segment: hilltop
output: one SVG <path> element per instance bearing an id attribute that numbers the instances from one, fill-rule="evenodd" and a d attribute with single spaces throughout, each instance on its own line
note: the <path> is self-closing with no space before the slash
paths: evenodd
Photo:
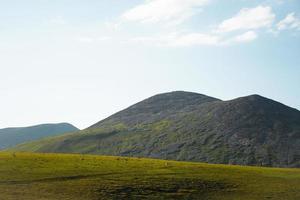
<path id="1" fill-rule="evenodd" d="M 20 127 L 8 128 L 0 129 L 0 149 L 3 149 L 11 147 L 21 143 L 27 142 L 47 137 L 54 136 L 69 132 L 78 131 L 79 129 L 72 125 L 68 123 L 60 123 L 56 124 L 43 124 L 27 127 Z"/>

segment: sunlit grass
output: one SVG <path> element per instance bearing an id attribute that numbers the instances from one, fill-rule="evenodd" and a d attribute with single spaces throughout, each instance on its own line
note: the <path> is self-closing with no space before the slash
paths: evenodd
<path id="1" fill-rule="evenodd" d="M 266 168 L 207 164 L 186 162 L 169 161 L 150 159 L 103 156 L 56 154 L 9 153 L 8 153 L 0 153 L 0 200 L 21 199 L 27 200 L 42 199 L 144 199 L 177 199 L 175 198 L 195 199 L 300 199 L 300 169 L 292 169 Z"/>

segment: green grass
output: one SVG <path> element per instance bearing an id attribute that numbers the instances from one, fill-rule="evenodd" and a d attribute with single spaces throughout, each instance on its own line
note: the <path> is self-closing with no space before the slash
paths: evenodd
<path id="1" fill-rule="evenodd" d="M 300 169 L 292 169 L 266 168 L 233 166 L 171 161 L 137 158 L 82 155 L 56 154 L 12 153 L 4 152 L 0 154 L 0 200 L 13 200 L 18 199 L 27 200 L 74 199 L 78 200 L 121 199 L 220 199 L 232 200 L 231 199 L 251 200 L 260 199 L 283 199 L 290 200 L 300 199 Z"/>

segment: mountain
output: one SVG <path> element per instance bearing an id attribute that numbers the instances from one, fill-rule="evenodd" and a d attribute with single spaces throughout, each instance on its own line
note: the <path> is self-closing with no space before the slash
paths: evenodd
<path id="1" fill-rule="evenodd" d="M 78 131 L 80 129 L 78 129 L 72 125 L 67 123 L 60 123 L 58 124 L 43 124 L 29 127 L 11 128 L 0 129 L 0 149 L 3 149 L 11 147 L 18 144 L 43 138 L 51 136 L 53 136 L 61 134 L 68 132 Z"/>
<path id="2" fill-rule="evenodd" d="M 178 91 L 154 96 L 136 104 L 101 121 L 84 130 L 74 134 L 69 134 L 18 146 L 14 150 L 23 151 L 46 152 L 79 153 L 144 157 L 178 160 L 197 161 L 215 163 L 282 167 L 300 167 L 300 111 L 294 109 L 272 100 L 258 95 L 253 95 L 225 101 L 200 94 Z"/>

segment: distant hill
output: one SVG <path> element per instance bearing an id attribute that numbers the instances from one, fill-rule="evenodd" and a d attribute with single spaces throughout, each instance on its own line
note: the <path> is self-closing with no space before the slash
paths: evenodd
<path id="1" fill-rule="evenodd" d="M 51 136 L 53 136 L 61 134 L 68 132 L 78 131 L 79 129 L 72 125 L 67 123 L 61 123 L 57 124 L 43 124 L 34 126 L 26 127 L 14 128 L 10 128 L 0 129 L 0 149 L 3 149 L 11 147 L 18 144 L 35 140 Z"/>
<path id="2" fill-rule="evenodd" d="M 160 94 L 147 99 L 109 117 L 99 122 L 87 129 L 74 134 L 69 134 L 18 146 L 15 150 L 23 151 L 46 152 L 81 153 L 128 156 L 146 157 L 177 160 L 197 161 L 215 163 L 284 167 L 300 167 L 300 111 L 294 109 L 272 100 L 258 95 L 253 95 L 225 101 L 199 94 L 180 91 Z"/>

